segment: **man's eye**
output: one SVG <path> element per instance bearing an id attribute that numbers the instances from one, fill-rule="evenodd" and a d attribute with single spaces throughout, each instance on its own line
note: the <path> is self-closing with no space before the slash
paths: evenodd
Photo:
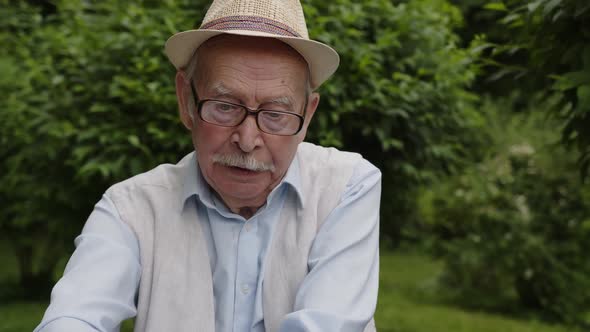
<path id="1" fill-rule="evenodd" d="M 223 112 L 230 112 L 238 110 L 238 107 L 233 105 L 220 103 L 216 105 L 216 110 Z"/>
<path id="2" fill-rule="evenodd" d="M 266 118 L 264 119 L 276 121 L 286 118 L 286 115 L 281 113 L 270 112 L 266 112 L 262 114 Z"/>

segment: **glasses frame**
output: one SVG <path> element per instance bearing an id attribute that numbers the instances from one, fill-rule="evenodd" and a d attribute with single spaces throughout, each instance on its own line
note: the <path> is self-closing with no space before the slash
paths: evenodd
<path id="1" fill-rule="evenodd" d="M 301 130 L 304 124 L 306 111 L 308 103 L 308 98 L 306 95 L 303 111 L 303 115 L 291 112 L 281 111 L 269 109 L 252 109 L 240 104 L 233 103 L 221 100 L 211 99 L 204 99 L 200 100 L 196 91 L 193 84 L 193 80 L 191 80 L 189 84 L 195 103 L 199 117 L 201 120 L 207 123 L 226 128 L 237 127 L 241 125 L 249 115 L 254 116 L 257 127 L 261 132 L 271 135 L 280 136 L 293 136 L 298 134 Z M 231 105 L 243 108 L 246 112 L 244 116 L 240 122 L 235 125 L 231 126 L 226 126 L 215 123 L 210 122 L 206 120 L 202 117 L 202 108 L 203 104 L 208 101 L 213 101 L 220 102 Z M 262 111 L 268 111 L 277 113 L 281 113 L 293 115 L 299 118 L 300 120 L 298 128 L 295 133 L 286 135 L 267 132 L 261 128 L 259 123 L 258 114 Z"/>

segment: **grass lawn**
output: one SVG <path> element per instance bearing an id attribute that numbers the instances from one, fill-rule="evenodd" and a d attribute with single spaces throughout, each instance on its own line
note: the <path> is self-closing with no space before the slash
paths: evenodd
<path id="1" fill-rule="evenodd" d="M 377 328 L 381 332 L 579 332 L 572 327 L 551 325 L 540 322 L 515 319 L 489 313 L 468 311 L 445 304 L 437 297 L 435 283 L 437 275 L 443 266 L 422 255 L 417 254 L 381 253 L 380 291 L 376 317 Z"/>
<path id="2" fill-rule="evenodd" d="M 554 326 L 539 322 L 514 319 L 493 314 L 468 311 L 442 303 L 436 296 L 435 287 L 435 278 L 441 267 L 438 263 L 433 261 L 422 255 L 402 253 L 383 253 L 381 260 L 381 277 L 379 301 L 376 316 L 377 327 L 380 332 L 580 332 L 570 327 L 562 326 Z M 40 320 L 46 307 L 46 303 L 30 303 L 24 302 L 6 303 L 2 301 L 0 305 L 0 332 L 13 332 L 32 331 Z M 133 331 L 130 322 L 126 322 L 122 331 L 129 332 Z"/>

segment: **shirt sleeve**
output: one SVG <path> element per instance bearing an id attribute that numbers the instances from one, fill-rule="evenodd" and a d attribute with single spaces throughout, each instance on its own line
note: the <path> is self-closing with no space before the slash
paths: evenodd
<path id="1" fill-rule="evenodd" d="M 340 202 L 323 223 L 316 236 L 308 258 L 309 273 L 304 279 L 297 293 L 293 312 L 287 315 L 282 322 L 280 331 L 285 332 L 307 331 L 338 332 L 356 331 L 361 332 L 373 317 L 377 303 L 379 272 L 379 212 L 381 189 L 381 172 L 364 158 L 355 168 Z"/>
<path id="2" fill-rule="evenodd" d="M 113 203 L 107 196 L 103 196 L 89 217 L 80 236 L 75 239 L 76 248 L 67 265 L 63 276 L 57 283 L 52 291 L 50 304 L 40 324 L 33 332 L 80 331 L 78 332 L 100 331 L 111 332 L 118 331 L 122 321 L 136 315 L 135 299 L 141 272 L 138 241 L 131 229 L 122 221 Z"/>

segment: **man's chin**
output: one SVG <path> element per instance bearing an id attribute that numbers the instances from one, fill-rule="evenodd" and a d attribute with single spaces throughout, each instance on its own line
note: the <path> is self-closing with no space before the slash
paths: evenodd
<path id="1" fill-rule="evenodd" d="M 219 193 L 226 197 L 230 197 L 234 200 L 237 199 L 246 201 L 255 200 L 264 194 L 269 185 L 264 177 L 258 172 L 254 172 L 257 174 L 253 174 L 247 177 L 243 176 L 236 178 L 232 176 L 228 175 L 216 182 Z M 263 200 L 267 199 L 263 196 Z M 251 171 L 243 171 L 246 172 L 253 172 Z M 241 170 L 236 172 L 242 172 Z"/>

